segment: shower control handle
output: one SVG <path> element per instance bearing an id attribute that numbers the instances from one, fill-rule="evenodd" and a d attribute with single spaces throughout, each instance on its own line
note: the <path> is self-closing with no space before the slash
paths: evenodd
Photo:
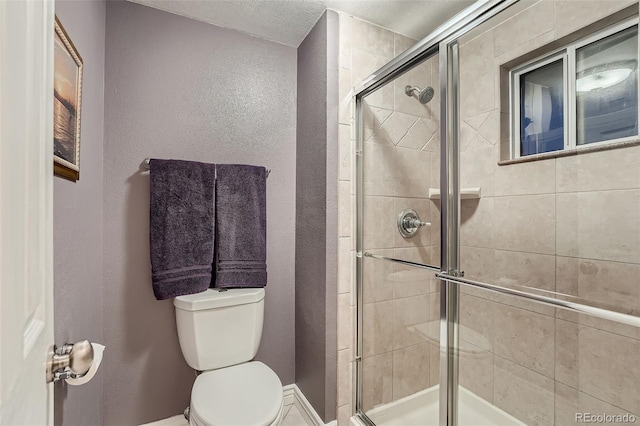
<path id="1" fill-rule="evenodd" d="M 428 225 L 428 223 L 422 221 L 418 218 L 414 218 L 406 217 L 404 220 L 404 224 L 405 228 L 419 228 L 419 227 Z"/>
<path id="2" fill-rule="evenodd" d="M 412 209 L 405 209 L 398 215 L 397 220 L 397 227 L 399 232 L 402 236 L 406 238 L 410 238 L 416 235 L 421 227 L 428 225 L 430 225 L 430 223 L 422 221 L 416 211 Z"/>

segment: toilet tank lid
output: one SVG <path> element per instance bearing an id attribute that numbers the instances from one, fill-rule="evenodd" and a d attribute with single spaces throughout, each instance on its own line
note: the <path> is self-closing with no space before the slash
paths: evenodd
<path id="1" fill-rule="evenodd" d="M 209 288 L 204 292 L 176 297 L 174 300 L 174 306 L 178 309 L 190 311 L 195 311 L 225 307 L 259 302 L 264 299 L 264 288 L 255 288 L 229 289 L 225 291 L 219 291 L 219 289 L 213 289 Z"/>

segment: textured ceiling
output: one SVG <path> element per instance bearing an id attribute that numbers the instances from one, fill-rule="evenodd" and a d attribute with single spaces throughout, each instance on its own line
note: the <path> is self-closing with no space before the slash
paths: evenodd
<path id="1" fill-rule="evenodd" d="M 472 4 L 474 0 L 129 0 L 145 5 L 219 26 L 236 30 L 269 40 L 295 47 L 299 45 L 318 19 L 327 8 L 345 12 L 357 17 L 418 40 L 423 38 L 440 25 L 460 11 Z"/>

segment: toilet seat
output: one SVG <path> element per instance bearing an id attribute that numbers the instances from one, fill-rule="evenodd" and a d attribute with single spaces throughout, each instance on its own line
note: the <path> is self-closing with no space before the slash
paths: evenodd
<path id="1" fill-rule="evenodd" d="M 257 361 L 253 361 L 202 373 L 196 379 L 192 389 L 191 397 L 190 424 L 200 426 L 269 426 L 277 424 L 282 417 L 283 403 L 282 385 L 277 375 L 263 363 Z"/>

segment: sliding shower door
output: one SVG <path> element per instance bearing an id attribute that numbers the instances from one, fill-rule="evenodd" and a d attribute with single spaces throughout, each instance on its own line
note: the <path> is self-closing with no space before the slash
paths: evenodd
<path id="1" fill-rule="evenodd" d="M 622 424 L 640 416 L 640 282 L 640 149 L 638 134 L 638 69 L 637 2 L 593 1 L 583 15 L 576 15 L 571 2 L 519 2 L 459 38 L 459 100 L 460 250 L 460 266 L 465 279 L 522 293 L 514 295 L 472 285 L 461 285 L 459 303 L 459 425 L 495 424 L 568 425 L 592 422 Z M 567 310 L 544 302 L 546 297 L 572 308 Z"/>
<path id="2" fill-rule="evenodd" d="M 439 344 L 439 286 L 434 273 L 439 271 L 440 241 L 438 198 L 439 178 L 439 99 L 433 87 L 438 85 L 438 55 L 426 59 L 399 77 L 388 82 L 361 99 L 359 106 L 361 120 L 362 144 L 360 163 L 361 183 L 359 196 L 361 272 L 360 277 L 361 338 L 359 410 L 377 425 L 403 425 L 433 423 L 438 421 Z"/>
<path id="3" fill-rule="evenodd" d="M 357 411 L 363 421 L 379 425 L 566 425 L 588 423 L 628 424 L 640 422 L 640 137 L 638 131 L 638 3 L 631 0 L 581 2 L 581 13 L 576 13 L 574 2 L 546 1 L 489 0 L 429 40 L 435 52 L 407 56 L 406 61 L 375 74 L 382 81 L 357 93 L 358 155 L 357 215 L 358 293 Z M 429 52 L 426 45 L 415 52 Z"/>

